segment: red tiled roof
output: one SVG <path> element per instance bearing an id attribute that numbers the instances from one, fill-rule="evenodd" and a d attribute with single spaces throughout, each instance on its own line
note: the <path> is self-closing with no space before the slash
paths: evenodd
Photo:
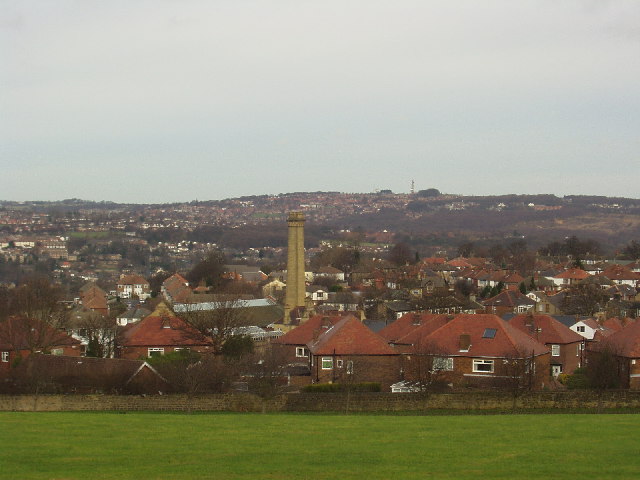
<path id="1" fill-rule="evenodd" d="M 577 267 L 574 267 L 560 273 L 552 278 L 565 279 L 573 279 L 582 280 L 592 275 L 587 272 Z"/>
<path id="2" fill-rule="evenodd" d="M 286 345 L 305 345 L 313 340 L 315 334 L 323 331 L 323 324 L 325 330 L 339 322 L 345 316 L 341 315 L 333 315 L 329 316 L 325 315 L 315 315 L 310 318 L 304 323 L 300 325 L 278 338 L 273 340 L 273 343 L 276 343 Z"/>
<path id="3" fill-rule="evenodd" d="M 152 315 L 145 318 L 139 322 L 125 327 L 122 333 L 122 339 L 120 343 L 122 347 L 145 346 L 186 346 L 207 345 L 211 345 L 211 340 L 206 337 L 190 326 L 183 320 L 174 316 L 154 316 Z"/>
<path id="4" fill-rule="evenodd" d="M 440 315 L 430 315 L 421 324 L 406 335 L 398 339 L 392 343 L 407 345 L 418 345 L 432 333 L 447 323 L 451 318 L 451 316 L 442 314 Z"/>
<path id="5" fill-rule="evenodd" d="M 609 267 L 602 271 L 601 274 L 605 276 L 611 280 L 640 280 L 640 273 L 634 272 L 628 268 L 624 266 L 615 264 Z"/>
<path id="6" fill-rule="evenodd" d="M 441 316 L 436 314 L 429 314 L 407 313 L 388 325 L 378 332 L 378 334 L 392 343 L 408 334 L 422 325 L 429 322 L 434 318 Z"/>
<path id="7" fill-rule="evenodd" d="M 636 321 L 631 323 L 630 323 L 621 330 L 612 334 L 597 344 L 590 347 L 596 350 L 599 350 L 608 346 L 612 348 L 613 352 L 618 355 L 630 358 L 640 358 L 640 322 Z"/>
<path id="8" fill-rule="evenodd" d="M 562 323 L 547 315 L 517 315 L 509 320 L 509 324 L 542 343 L 547 344 L 566 344 L 583 341 L 583 337 L 570 329 Z"/>
<path id="9" fill-rule="evenodd" d="M 145 278 L 140 275 L 136 274 L 123 274 L 120 278 L 117 283 L 119 285 L 123 285 L 150 284 Z"/>
<path id="10" fill-rule="evenodd" d="M 602 325 L 607 328 L 608 328 L 617 332 L 621 330 L 630 323 L 636 320 L 629 318 L 620 319 L 616 317 L 612 317 L 604 321 Z"/>
<path id="11" fill-rule="evenodd" d="M 448 355 L 463 356 L 508 357 L 520 357 L 531 354 L 540 355 L 548 352 L 548 348 L 524 333 L 513 327 L 495 315 L 489 314 L 460 314 L 426 338 L 440 353 Z M 460 351 L 460 341 L 461 335 L 469 335 L 470 345 L 468 351 Z M 487 329 L 495 329 L 495 336 L 491 338 L 484 338 Z"/>
<path id="12" fill-rule="evenodd" d="M 536 302 L 531 299 L 517 290 L 506 290 L 482 302 L 486 306 L 515 307 L 521 305 L 535 305 Z"/>
<path id="13" fill-rule="evenodd" d="M 308 343 L 307 345 L 311 353 L 316 355 L 399 355 L 396 351 L 388 345 L 386 340 L 372 331 L 366 326 L 358 320 L 350 316 L 343 318 L 337 323 L 320 335 L 317 340 Z"/>
<path id="14" fill-rule="evenodd" d="M 30 319 L 19 317 L 11 317 L 0 323 L 0 348 L 6 350 L 29 350 L 45 348 L 69 346 L 78 346 L 82 343 L 61 331 L 53 328 L 36 319 Z"/>

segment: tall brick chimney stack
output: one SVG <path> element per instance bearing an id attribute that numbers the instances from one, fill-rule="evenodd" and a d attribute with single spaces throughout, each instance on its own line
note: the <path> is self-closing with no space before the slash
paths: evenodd
<path id="1" fill-rule="evenodd" d="M 283 323 L 287 324 L 291 323 L 290 312 L 297 307 L 304 307 L 306 294 L 305 279 L 304 235 L 304 224 L 305 220 L 303 212 L 290 212 L 288 218 L 288 242 L 287 265 L 287 281 L 284 313 L 285 317 Z"/>

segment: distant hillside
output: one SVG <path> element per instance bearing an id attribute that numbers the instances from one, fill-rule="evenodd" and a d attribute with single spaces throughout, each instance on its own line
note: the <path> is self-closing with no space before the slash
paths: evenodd
<path id="1" fill-rule="evenodd" d="M 0 202 L 0 218 L 7 218 L 0 226 L 4 232 L 11 232 L 16 218 L 38 217 L 39 231 L 65 232 L 80 226 L 99 224 L 106 228 L 119 222 L 120 228 L 125 228 L 153 241 L 182 240 L 211 241 L 235 248 L 287 245 L 285 224 L 287 211 L 303 210 L 307 218 L 307 246 L 317 246 L 320 239 L 338 236 L 340 231 L 376 232 L 386 230 L 394 233 L 396 241 L 402 240 L 427 253 L 429 249 L 451 248 L 467 240 L 487 245 L 511 238 L 525 238 L 532 248 L 573 235 L 596 240 L 611 252 L 634 239 L 640 239 L 640 199 L 596 196 L 558 196 L 546 194 L 528 195 L 472 196 L 441 194 L 434 188 L 414 194 L 394 194 L 388 191 L 373 193 L 300 192 L 276 195 L 258 195 L 229 199 L 158 205 L 121 204 L 70 199 L 57 202 Z"/>

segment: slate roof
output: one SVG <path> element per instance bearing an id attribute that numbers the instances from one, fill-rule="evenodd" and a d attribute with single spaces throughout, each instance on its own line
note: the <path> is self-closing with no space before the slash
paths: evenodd
<path id="1" fill-rule="evenodd" d="M 525 314 L 515 316 L 508 321 L 510 325 L 527 334 L 542 343 L 547 344 L 565 344 L 577 342 L 581 342 L 583 337 L 552 317 L 547 315 L 529 315 Z"/>
<path id="2" fill-rule="evenodd" d="M 396 351 L 388 345 L 386 340 L 379 335 L 373 332 L 361 322 L 353 317 L 347 316 L 325 331 L 315 340 L 306 344 L 313 355 L 339 355 L 343 356 L 354 355 L 366 355 L 370 356 L 375 355 L 399 355 Z"/>

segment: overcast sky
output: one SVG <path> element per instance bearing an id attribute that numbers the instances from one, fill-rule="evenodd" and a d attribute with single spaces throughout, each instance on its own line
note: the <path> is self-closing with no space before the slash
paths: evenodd
<path id="1" fill-rule="evenodd" d="M 449 193 L 474 194 L 530 193 L 585 194 L 638 197 L 640 174 L 640 1 L 634 0 L 384 0 L 228 0 L 0 0 L 0 200 L 54 200 L 74 197 L 139 203 L 216 199 L 255 194 L 326 190 L 365 193 L 384 188 L 407 193 L 414 178 L 416 190 L 434 187 Z"/>

